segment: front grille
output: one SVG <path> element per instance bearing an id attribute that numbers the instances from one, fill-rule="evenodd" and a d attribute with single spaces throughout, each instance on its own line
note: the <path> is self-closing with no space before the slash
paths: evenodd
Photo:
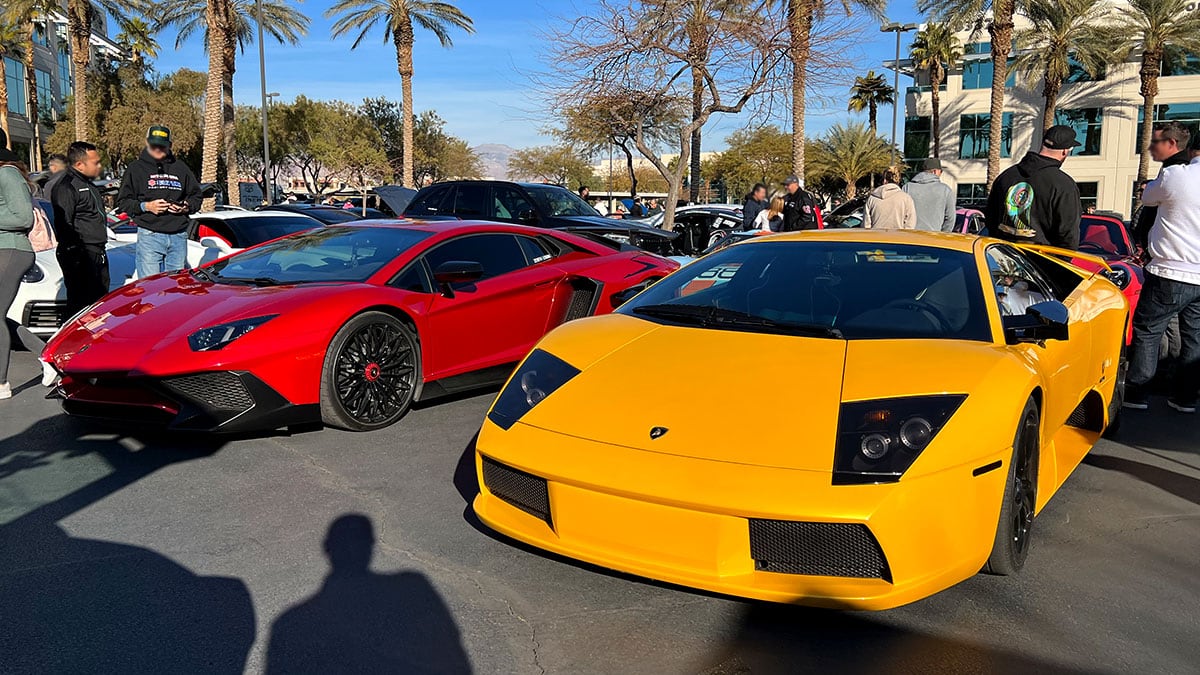
<path id="1" fill-rule="evenodd" d="M 749 525 L 751 555 L 755 560 L 757 570 L 771 572 L 794 574 L 862 578 L 876 578 L 891 582 L 890 571 L 880 546 L 868 527 L 864 524 L 803 522 L 751 519 Z"/>
<path id="2" fill-rule="evenodd" d="M 163 383 L 168 389 L 194 402 L 219 411 L 245 411 L 254 406 L 254 400 L 237 374 L 230 372 L 211 372 L 165 379 Z"/>
<path id="3" fill-rule="evenodd" d="M 33 329 L 58 329 L 69 318 L 66 302 L 40 301 L 34 301 L 26 304 L 23 312 L 22 323 L 25 327 Z"/>
<path id="4" fill-rule="evenodd" d="M 594 310 L 598 288 L 596 283 L 590 280 L 582 279 L 576 281 L 571 295 L 563 322 L 568 322 L 573 320 L 590 316 Z"/>
<path id="5" fill-rule="evenodd" d="M 546 480 L 504 465 L 488 458 L 484 457 L 482 461 L 484 484 L 491 493 L 503 501 L 542 520 L 552 526 L 548 492 L 548 485 Z"/>

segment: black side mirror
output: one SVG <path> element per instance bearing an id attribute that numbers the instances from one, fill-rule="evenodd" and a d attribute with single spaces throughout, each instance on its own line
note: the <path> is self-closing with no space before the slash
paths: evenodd
<path id="1" fill-rule="evenodd" d="M 521 222 L 529 224 L 538 222 L 538 215 L 534 210 L 530 209 L 520 210 L 516 215 L 516 219 Z"/>
<path id="2" fill-rule="evenodd" d="M 1048 340 L 1060 340 L 1064 341 L 1069 339 L 1069 310 L 1063 303 L 1056 301 L 1046 301 L 1028 307 L 1024 316 L 1005 317 L 1003 321 L 1006 340 L 1007 344 L 1034 343 L 1041 344 Z"/>
<path id="3" fill-rule="evenodd" d="M 480 263 L 472 261 L 448 261 L 438 266 L 434 271 L 434 281 L 440 288 L 443 295 L 450 298 L 454 297 L 453 285 L 476 282 L 484 276 L 484 269 Z"/>

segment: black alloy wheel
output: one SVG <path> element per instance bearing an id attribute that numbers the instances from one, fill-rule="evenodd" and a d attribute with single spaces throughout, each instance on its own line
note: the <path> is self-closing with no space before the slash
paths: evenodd
<path id="1" fill-rule="evenodd" d="M 1040 413 L 1035 401 L 1030 398 L 1021 414 L 1013 444 L 1013 456 L 1010 462 L 994 544 L 985 569 L 989 573 L 999 575 L 1015 574 L 1021 570 L 1030 550 L 1032 530 L 1036 508 L 1037 472 L 1040 444 Z"/>
<path id="2" fill-rule="evenodd" d="M 352 318 L 335 336 L 326 355 L 321 392 L 322 419 L 328 425 L 353 431 L 371 431 L 394 424 L 406 414 L 414 401 L 419 379 L 420 350 L 416 336 L 406 324 L 395 317 L 381 312 L 368 312 Z"/>

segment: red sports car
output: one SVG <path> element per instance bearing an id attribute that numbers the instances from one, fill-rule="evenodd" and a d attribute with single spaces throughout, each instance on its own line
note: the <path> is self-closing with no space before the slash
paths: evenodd
<path id="1" fill-rule="evenodd" d="M 1143 269 L 1124 223 L 1117 218 L 1095 215 L 1082 216 L 1079 251 L 1103 258 L 1113 271 L 1105 275 L 1124 292 L 1130 306 L 1130 318 L 1136 308 L 1144 281 Z M 1084 269 L 1098 271 L 1098 267 L 1085 259 L 1076 259 L 1071 262 Z M 1132 323 L 1127 332 L 1127 344 L 1132 338 Z"/>
<path id="2" fill-rule="evenodd" d="M 548 330 L 566 321 L 609 311 L 624 298 L 679 267 L 667 259 L 564 232 L 492 223 L 451 222 L 423 223 L 377 221 L 319 229 L 270 242 L 194 270 L 148 278 L 115 291 L 67 324 L 49 343 L 43 355 L 63 374 L 59 388 L 67 414 L 176 429 L 227 432 L 270 429 L 319 422 L 356 432 L 393 425 L 414 402 L 504 381 L 512 368 Z"/>

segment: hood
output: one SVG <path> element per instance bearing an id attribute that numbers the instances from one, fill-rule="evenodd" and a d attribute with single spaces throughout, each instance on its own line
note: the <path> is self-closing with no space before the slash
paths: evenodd
<path id="1" fill-rule="evenodd" d="M 941 182 L 940 178 L 932 173 L 928 172 L 922 172 L 915 175 L 910 181 L 910 183 L 917 184 L 932 184 Z"/>
<path id="2" fill-rule="evenodd" d="M 398 217 L 403 214 L 418 191 L 398 185 L 387 185 L 374 188 L 373 192 L 378 195 L 384 204 Z"/>
<path id="3" fill-rule="evenodd" d="M 605 230 L 615 232 L 636 232 L 643 235 L 657 236 L 670 239 L 677 237 L 678 233 L 662 230 L 637 220 L 622 220 L 607 218 L 600 216 L 559 216 L 555 218 L 566 227 L 571 228 L 575 227 L 593 230 Z"/>
<path id="4" fill-rule="evenodd" d="M 1023 173 L 1027 176 L 1044 170 L 1061 168 L 1063 162 L 1050 158 L 1046 157 L 1034 152 L 1028 152 L 1022 159 L 1018 165 Z"/>
<path id="5" fill-rule="evenodd" d="M 651 452 L 763 466 L 831 472 L 846 341 L 665 326 L 620 314 L 569 323 L 540 346 L 583 371 L 523 417 L 520 422 L 544 429 Z M 653 427 L 666 427 L 670 432 L 654 441 L 648 434 Z M 697 363 L 713 363 L 713 368 L 696 368 Z M 714 414 L 720 422 L 714 430 Z"/>
<path id="6" fill-rule="evenodd" d="M 877 199 L 886 199 L 897 196 L 902 191 L 900 187 L 893 183 L 887 183 L 874 189 L 870 194 Z"/>

